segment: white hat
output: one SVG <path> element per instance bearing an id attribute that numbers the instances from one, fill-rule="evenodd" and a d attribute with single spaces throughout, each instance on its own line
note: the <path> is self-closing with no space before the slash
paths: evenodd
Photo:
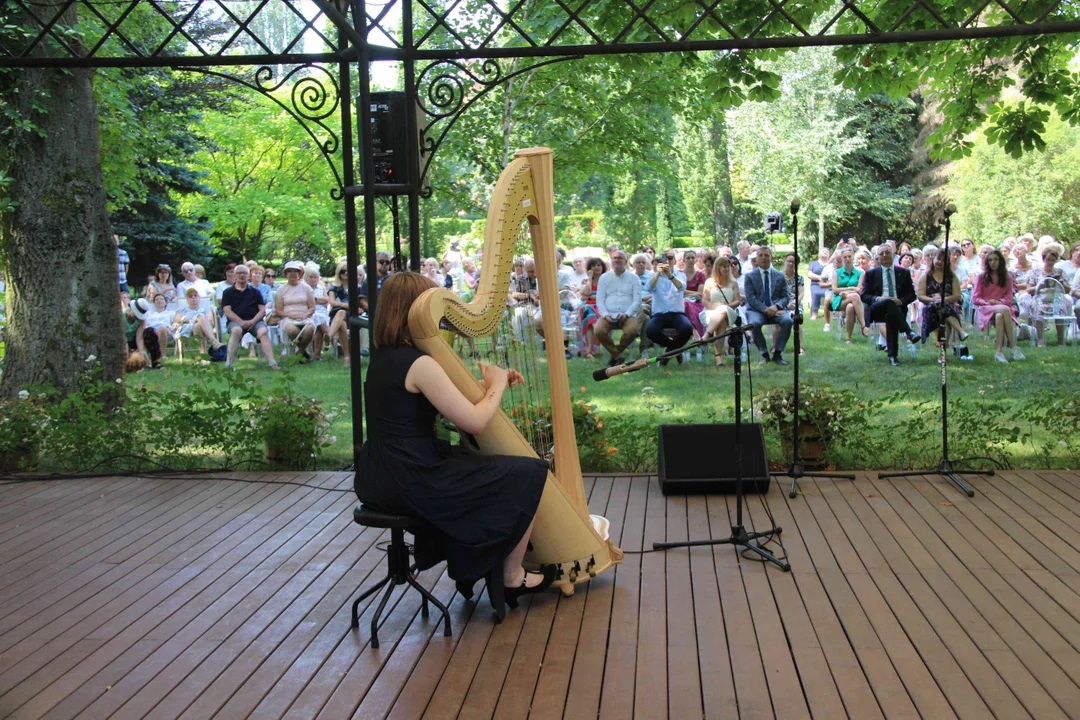
<path id="1" fill-rule="evenodd" d="M 147 313 L 153 308 L 145 298 L 137 298 L 131 305 L 133 312 L 138 320 L 145 320 Z"/>
<path id="2" fill-rule="evenodd" d="M 304 265 L 300 262 L 295 260 L 294 261 L 290 261 L 285 264 L 283 269 L 283 273 L 292 270 L 297 270 L 303 275 L 305 271 Z"/>

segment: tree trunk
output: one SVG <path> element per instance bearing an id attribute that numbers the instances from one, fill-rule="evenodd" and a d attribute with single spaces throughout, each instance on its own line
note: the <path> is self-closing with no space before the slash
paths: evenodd
<path id="1" fill-rule="evenodd" d="M 669 200 L 665 178 L 661 177 L 657 179 L 656 190 L 656 234 L 655 243 L 658 248 L 669 248 L 672 238 L 672 230 L 670 221 Z"/>
<path id="2" fill-rule="evenodd" d="M 19 205 L 5 224 L 2 240 L 8 275 L 8 326 L 5 331 L 6 349 L 0 395 L 8 397 L 28 384 L 50 383 L 63 392 L 72 390 L 87 367 L 86 358 L 93 354 L 102 363 L 106 378 L 121 378 L 126 351 L 120 314 L 117 251 L 112 236 L 101 173 L 99 128 L 91 70 L 20 69 L 11 71 L 4 98 L 23 119 L 34 122 L 41 132 L 21 132 L 5 151 L 14 181 L 10 197 Z M 75 12 L 69 11 L 65 20 L 73 25 Z"/>
<path id="3" fill-rule="evenodd" d="M 712 132 L 716 160 L 719 184 L 718 211 L 715 216 L 716 238 L 716 244 L 732 246 L 734 242 L 734 204 L 731 183 L 726 116 L 722 113 L 718 113 L 713 117 Z"/>
<path id="4" fill-rule="evenodd" d="M 823 209 L 819 203 L 818 214 L 818 248 L 819 250 L 825 247 L 825 217 Z"/>

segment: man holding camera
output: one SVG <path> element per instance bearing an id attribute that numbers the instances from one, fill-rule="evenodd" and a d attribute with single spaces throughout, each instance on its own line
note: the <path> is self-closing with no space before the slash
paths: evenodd
<path id="1" fill-rule="evenodd" d="M 664 253 L 655 273 L 648 282 L 648 290 L 652 296 L 652 314 L 645 331 L 646 336 L 654 343 L 670 351 L 681 347 L 687 343 L 692 336 L 693 328 L 686 314 L 684 305 L 685 275 L 675 269 L 675 253 L 669 250 Z M 677 360 L 681 364 L 683 355 L 678 355 Z M 661 365 L 665 365 L 668 360 L 661 360 Z"/>

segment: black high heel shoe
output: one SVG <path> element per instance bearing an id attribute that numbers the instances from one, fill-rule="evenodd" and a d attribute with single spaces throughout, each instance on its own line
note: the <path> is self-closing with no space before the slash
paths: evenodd
<path id="1" fill-rule="evenodd" d="M 517 609 L 519 602 L 519 598 L 524 595 L 538 593 L 544 591 L 552 585 L 557 575 L 559 568 L 557 565 L 542 565 L 540 573 L 534 573 L 526 572 L 519 587 L 507 588 L 503 591 L 506 604 L 513 609 Z M 528 575 L 542 574 L 543 580 L 535 586 L 527 586 L 528 576 Z"/>

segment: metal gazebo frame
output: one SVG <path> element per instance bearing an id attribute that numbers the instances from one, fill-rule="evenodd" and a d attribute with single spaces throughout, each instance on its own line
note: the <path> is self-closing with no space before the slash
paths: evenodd
<path id="1" fill-rule="evenodd" d="M 376 267 L 376 197 L 407 196 L 410 258 L 420 257 L 419 199 L 427 194 L 419 183 L 442 141 L 457 119 L 482 97 L 511 78 L 550 63 L 597 55 L 918 43 L 1080 33 L 1075 4 L 1064 0 L 1025 2 L 1018 0 L 901 0 L 893 4 L 856 0 L 498 0 L 61 0 L 0 0 L 0 20 L 16 31 L 0 33 L 0 68 L 124 68 L 157 67 L 208 73 L 234 80 L 276 102 L 303 126 L 333 170 L 338 185 L 330 194 L 344 204 L 347 264 L 359 266 L 360 252 L 355 198 L 364 197 L 365 262 L 373 274 Z M 370 62 L 387 60 L 403 62 L 409 137 L 417 137 L 418 109 L 427 117 L 421 136 L 422 159 L 414 157 L 404 184 L 357 183 L 353 126 L 358 121 L 362 178 L 373 178 Z M 362 362 L 351 364 L 354 459 L 363 441 Z M 267 38 L 260 24 L 271 13 L 281 13 L 293 24 L 288 37 Z M 358 309 L 356 274 L 349 273 L 350 318 Z M 500 60 L 534 59 L 533 63 L 504 74 Z M 219 39 L 207 41 L 198 31 L 209 22 L 217 25 Z M 351 67 L 356 64 L 358 118 L 353 113 Z M 255 66 L 254 75 L 243 76 L 223 71 L 238 66 Z M 340 112 L 340 135 L 324 121 L 336 111 Z M 531 26 L 531 12 L 546 13 L 548 23 Z M 359 358 L 359 333 L 351 332 L 352 356 Z M 294 79 L 288 103 L 277 92 Z M 369 303 L 373 313 L 378 293 L 373 286 Z M 274 76 L 286 66 L 294 66 L 275 83 Z M 327 35 L 320 20 L 337 30 Z M 307 51 L 312 40 L 323 48 Z"/>

